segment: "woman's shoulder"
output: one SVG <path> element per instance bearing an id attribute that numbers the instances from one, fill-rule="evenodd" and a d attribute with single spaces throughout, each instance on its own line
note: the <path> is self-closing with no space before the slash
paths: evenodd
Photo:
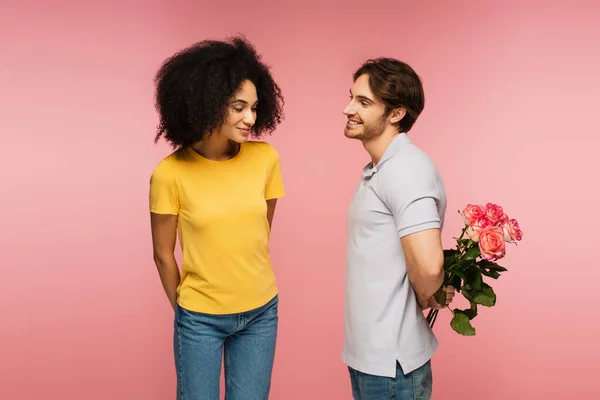
<path id="1" fill-rule="evenodd" d="M 154 169 L 153 174 L 159 174 L 161 175 L 177 173 L 180 168 L 184 168 L 186 164 L 194 160 L 193 159 L 187 150 L 183 148 L 174 151 L 162 159 L 157 164 Z"/>
<path id="2" fill-rule="evenodd" d="M 256 154 L 277 158 L 280 156 L 274 146 L 266 142 L 260 141 L 249 141 L 244 144 L 249 152 Z"/>

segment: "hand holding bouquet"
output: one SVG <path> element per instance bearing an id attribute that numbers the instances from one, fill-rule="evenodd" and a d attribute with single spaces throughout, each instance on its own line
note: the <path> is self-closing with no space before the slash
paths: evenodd
<path id="1" fill-rule="evenodd" d="M 442 287 L 434 296 L 438 304 L 446 304 L 447 291 L 443 288 L 452 286 L 470 302 L 470 308 L 465 310 L 457 309 L 451 310 L 453 314 L 451 325 L 452 329 L 461 335 L 470 336 L 475 335 L 475 330 L 470 322 L 477 316 L 478 306 L 493 307 L 496 302 L 496 295 L 491 286 L 484 282 L 483 276 L 495 279 L 500 278 L 500 273 L 508 270 L 495 263 L 505 256 L 507 243 L 515 243 L 521 240 L 523 235 L 518 223 L 515 219 L 510 219 L 504 212 L 502 207 L 488 202 L 485 206 L 468 204 L 461 214 L 465 224 L 460 237 L 456 239 L 457 244 L 455 248 L 444 251 L 444 283 Z M 431 309 L 427 317 L 427 322 L 433 328 L 439 310 Z"/>

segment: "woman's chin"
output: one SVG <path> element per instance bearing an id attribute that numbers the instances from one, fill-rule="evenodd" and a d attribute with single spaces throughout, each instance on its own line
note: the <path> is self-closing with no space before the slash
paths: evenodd
<path id="1" fill-rule="evenodd" d="M 240 144 L 244 143 L 248 141 L 250 137 L 250 135 L 249 135 L 237 134 L 239 135 L 235 135 L 235 137 L 229 139 L 235 142 Z"/>

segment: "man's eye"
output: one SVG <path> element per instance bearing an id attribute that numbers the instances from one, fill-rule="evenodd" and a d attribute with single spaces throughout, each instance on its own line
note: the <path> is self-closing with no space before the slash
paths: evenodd
<path id="1" fill-rule="evenodd" d="M 362 103 L 361 101 L 361 105 L 364 107 L 367 107 L 368 105 L 368 103 L 363 101 Z"/>

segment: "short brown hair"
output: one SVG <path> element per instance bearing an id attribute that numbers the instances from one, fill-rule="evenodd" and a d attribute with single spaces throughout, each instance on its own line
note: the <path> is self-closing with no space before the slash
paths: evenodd
<path id="1" fill-rule="evenodd" d="M 362 74 L 367 74 L 369 78 L 369 85 L 371 90 L 385 105 L 387 114 L 392 110 L 398 108 L 402 108 L 406 109 L 406 114 L 400 121 L 395 124 L 400 132 L 408 132 L 411 128 L 424 108 L 424 93 L 421 80 L 412 68 L 407 64 L 392 58 L 378 58 L 368 60 L 354 73 L 353 78 L 355 82 Z"/>

